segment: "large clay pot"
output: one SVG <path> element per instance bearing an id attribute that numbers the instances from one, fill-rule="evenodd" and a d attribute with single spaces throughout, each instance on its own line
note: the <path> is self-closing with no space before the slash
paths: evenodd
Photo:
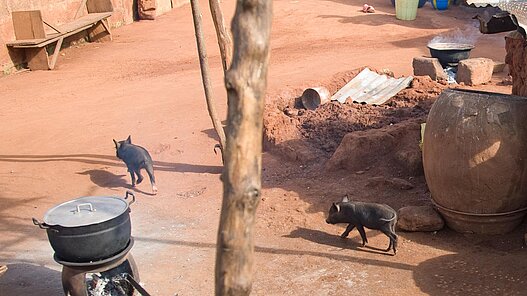
<path id="1" fill-rule="evenodd" d="M 522 222 L 527 209 L 527 98 L 493 93 L 464 90 L 445 90 L 431 108 L 426 125 L 424 136 L 423 161 L 425 176 L 434 203 L 445 219 L 448 226 L 456 231 L 489 234 L 499 234 L 509 232 Z"/>

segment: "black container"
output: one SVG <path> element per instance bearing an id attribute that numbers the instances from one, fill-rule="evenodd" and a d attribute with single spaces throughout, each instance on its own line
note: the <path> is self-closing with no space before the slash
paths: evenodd
<path id="1" fill-rule="evenodd" d="M 460 60 L 468 59 L 470 55 L 470 51 L 475 47 L 471 44 L 449 43 L 433 43 L 428 45 L 430 52 L 431 56 L 438 59 L 440 63 L 443 67 L 452 66 L 457 66 Z"/>
<path id="2" fill-rule="evenodd" d="M 103 197 L 93 196 L 80 198 L 60 204 L 49 210 L 44 217 L 44 222 L 40 222 L 33 217 L 33 223 L 41 228 L 46 229 L 49 241 L 55 252 L 56 257 L 63 261 L 74 262 L 90 262 L 102 260 L 116 255 L 127 247 L 131 236 L 130 205 L 136 200 L 131 192 L 127 192 L 125 199 L 115 197 Z M 131 194 L 133 200 L 129 203 L 125 200 Z"/>

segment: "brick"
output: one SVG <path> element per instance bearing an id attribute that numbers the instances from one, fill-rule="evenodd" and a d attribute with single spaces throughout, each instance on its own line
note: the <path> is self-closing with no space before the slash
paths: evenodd
<path id="1" fill-rule="evenodd" d="M 425 57 L 414 57 L 413 62 L 414 76 L 428 76 L 432 79 L 437 81 L 440 80 L 447 80 L 447 76 L 437 58 Z"/>
<path id="2" fill-rule="evenodd" d="M 491 80 L 494 67 L 494 61 L 490 59 L 486 58 L 473 58 L 460 61 L 458 67 L 456 81 L 459 83 L 463 82 L 467 85 L 477 85 L 486 83 Z"/>

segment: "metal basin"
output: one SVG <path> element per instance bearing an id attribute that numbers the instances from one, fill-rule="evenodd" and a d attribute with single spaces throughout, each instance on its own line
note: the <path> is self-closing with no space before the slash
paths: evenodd
<path id="1" fill-rule="evenodd" d="M 470 55 L 470 51 L 475 47 L 471 44 L 451 43 L 433 43 L 428 45 L 429 50 L 432 57 L 437 58 L 443 67 L 452 66 L 457 66 L 460 60 L 468 59 Z"/>

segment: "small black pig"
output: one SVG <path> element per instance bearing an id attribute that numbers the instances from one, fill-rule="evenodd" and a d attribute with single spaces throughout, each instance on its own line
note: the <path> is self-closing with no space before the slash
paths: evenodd
<path id="1" fill-rule="evenodd" d="M 153 194 L 157 194 L 158 189 L 156 185 L 153 167 L 153 162 L 151 157 L 147 150 L 143 147 L 132 144 L 130 135 L 126 140 L 117 142 L 115 139 L 113 141 L 115 145 L 116 151 L 116 155 L 119 159 L 123 160 L 126 165 L 131 176 L 132 182 L 132 186 L 135 187 L 136 183 L 136 179 L 135 175 L 137 175 L 137 184 L 141 183 L 143 179 L 140 170 L 144 168 L 149 176 L 152 187 Z"/>
<path id="2" fill-rule="evenodd" d="M 333 203 L 329 210 L 329 214 L 326 220 L 327 224 L 348 223 L 349 224 L 341 237 L 345 239 L 356 226 L 362 239 L 362 246 L 364 246 L 368 243 L 364 227 L 371 229 L 379 230 L 389 237 L 390 243 L 386 252 L 387 252 L 393 247 L 394 254 L 396 254 L 397 244 L 397 236 L 395 232 L 395 227 L 397 220 L 397 215 L 395 210 L 389 206 L 384 204 L 357 202 L 349 201 L 346 195 L 341 202 Z"/>

